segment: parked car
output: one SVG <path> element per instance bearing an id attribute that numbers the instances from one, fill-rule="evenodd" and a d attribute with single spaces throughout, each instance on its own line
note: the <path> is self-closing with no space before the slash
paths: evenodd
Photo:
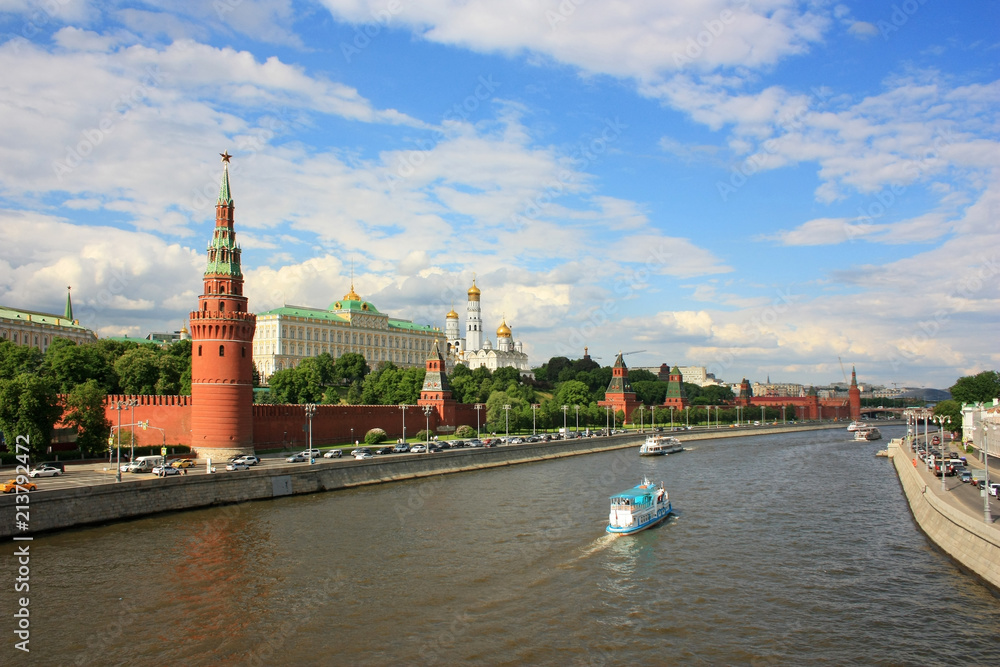
<path id="1" fill-rule="evenodd" d="M 438 444 L 434 443 L 433 442 L 430 446 L 428 451 L 431 453 L 437 453 L 442 451 L 442 449 Z"/>
<path id="2" fill-rule="evenodd" d="M 234 463 L 243 463 L 249 466 L 253 466 L 259 464 L 260 460 L 257 456 L 253 455 L 243 455 L 234 461 Z"/>
<path id="3" fill-rule="evenodd" d="M 44 466 L 37 467 L 29 472 L 29 477 L 35 478 L 36 477 L 53 477 L 62 474 L 61 470 L 52 466 L 42 465 Z"/>
<path id="4" fill-rule="evenodd" d="M 426 452 L 426 447 L 422 444 L 416 444 L 411 447 L 410 450 L 411 453 L 422 453 Z"/>
<path id="5" fill-rule="evenodd" d="M 410 451 L 409 445 L 405 443 L 397 443 L 393 448 L 393 453 L 405 453 Z"/>
<path id="6" fill-rule="evenodd" d="M 6 482 L 0 484 L 0 492 L 7 493 L 11 493 L 16 491 L 19 485 L 18 484 L 16 479 L 10 479 Z M 29 492 L 37 490 L 37 486 L 31 482 L 27 482 L 19 486 Z"/>
<path id="7" fill-rule="evenodd" d="M 246 463 L 238 460 L 228 463 L 225 470 L 230 471 L 249 470 L 250 466 Z"/>
<path id="8" fill-rule="evenodd" d="M 374 457 L 370 451 L 362 451 L 355 454 L 354 458 L 357 460 L 371 459 Z"/>
<path id="9" fill-rule="evenodd" d="M 359 447 L 352 450 L 351 453 L 352 456 L 356 456 L 360 453 L 367 453 L 371 454 L 372 450 L 367 447 Z"/>
<path id="10" fill-rule="evenodd" d="M 343 454 L 343 450 L 338 448 L 336 449 L 331 449 L 324 453 L 323 456 L 325 458 L 341 458 Z"/>
<path id="11" fill-rule="evenodd" d="M 478 439 L 474 439 L 469 441 L 465 446 L 470 448 L 474 448 L 483 447 L 482 441 Z"/>
<path id="12" fill-rule="evenodd" d="M 937 445 L 941 444 L 941 441 L 939 436 L 936 435 L 932 437 L 932 445 Z"/>
<path id="13" fill-rule="evenodd" d="M 65 473 L 65 463 L 58 461 L 47 461 L 39 464 L 35 467 L 54 467 L 58 469 L 61 473 Z"/>
<path id="14" fill-rule="evenodd" d="M 320 449 L 311 449 L 303 450 L 301 453 L 308 458 L 319 458 L 321 455 Z"/>
<path id="15" fill-rule="evenodd" d="M 298 453 L 290 456 L 285 459 L 286 462 L 294 463 L 297 462 L 304 462 L 309 461 L 309 458 L 302 453 Z"/>
<path id="16" fill-rule="evenodd" d="M 960 475 L 960 481 L 964 483 L 968 483 L 972 481 L 972 475 L 971 471 L 963 471 Z"/>
<path id="17" fill-rule="evenodd" d="M 1000 497 L 998 494 L 1000 494 L 1000 483 L 990 482 L 988 492 L 995 497 Z"/>
<path id="18" fill-rule="evenodd" d="M 436 442 L 435 444 L 439 449 L 444 450 L 450 449 L 454 446 L 452 444 L 446 441 Z"/>
<path id="19" fill-rule="evenodd" d="M 155 476 L 160 476 L 162 477 L 174 475 L 181 475 L 181 469 L 168 466 L 158 466 L 153 468 L 151 472 Z"/>
<path id="20" fill-rule="evenodd" d="M 376 450 L 375 455 L 387 455 L 393 453 L 393 448 L 388 446 L 384 446 Z"/>
<path id="21" fill-rule="evenodd" d="M 466 445 L 465 441 L 461 440 L 454 440 L 450 442 L 451 448 L 462 448 L 466 446 Z"/>
<path id="22" fill-rule="evenodd" d="M 170 466 L 177 469 L 194 467 L 197 464 L 191 459 L 178 459 L 171 462 Z"/>

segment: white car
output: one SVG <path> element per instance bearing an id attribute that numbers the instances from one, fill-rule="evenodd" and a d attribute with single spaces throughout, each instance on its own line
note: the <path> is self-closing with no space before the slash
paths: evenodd
<path id="1" fill-rule="evenodd" d="M 371 459 L 375 457 L 369 452 L 360 452 L 353 457 L 357 460 Z"/>
<path id="2" fill-rule="evenodd" d="M 421 453 L 426 452 L 426 447 L 422 444 L 416 444 L 411 447 L 410 450 L 411 453 Z"/>
<path id="3" fill-rule="evenodd" d="M 151 472 L 155 476 L 162 476 L 181 475 L 182 473 L 180 469 L 167 466 L 168 467 L 164 467 L 158 466 L 153 468 Z"/>
<path id="4" fill-rule="evenodd" d="M 297 453 L 290 456 L 285 459 L 286 462 L 294 463 L 297 462 L 304 462 L 310 460 L 305 454 L 301 453 Z"/>
<path id="5" fill-rule="evenodd" d="M 318 458 L 321 456 L 321 451 L 318 449 L 308 449 L 302 451 L 301 454 L 309 459 Z"/>
<path id="6" fill-rule="evenodd" d="M 341 458 L 344 452 L 340 449 L 331 449 L 324 453 L 323 456 L 325 458 Z"/>
<path id="7" fill-rule="evenodd" d="M 62 474 L 62 471 L 52 466 L 42 466 L 29 471 L 29 477 L 35 478 L 36 477 L 53 477 Z"/>
<path id="8" fill-rule="evenodd" d="M 240 461 L 233 461 L 226 465 L 226 470 L 228 471 L 249 470 L 249 466 L 247 463 Z"/>
<path id="9" fill-rule="evenodd" d="M 246 464 L 248 466 L 253 466 L 259 463 L 260 459 L 254 455 L 243 455 L 232 461 Z"/>

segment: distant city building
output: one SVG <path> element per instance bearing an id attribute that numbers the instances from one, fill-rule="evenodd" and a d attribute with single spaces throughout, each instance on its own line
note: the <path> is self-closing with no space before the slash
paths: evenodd
<path id="1" fill-rule="evenodd" d="M 532 375 L 528 357 L 520 341 L 514 341 L 511 330 L 504 317 L 496 331 L 497 341 L 495 348 L 489 338 L 484 338 L 480 302 L 481 292 L 474 281 L 468 292 L 465 338 L 461 338 L 459 316 L 453 309 L 446 315 L 445 333 L 448 353 L 455 363 L 466 365 L 471 369 L 485 367 L 492 371 L 505 367 L 517 368 L 521 375 Z"/>
<path id="2" fill-rule="evenodd" d="M 65 338 L 80 344 L 96 341 L 96 335 L 73 318 L 71 297 L 68 291 L 64 314 L 60 315 L 0 306 L 0 340 L 8 340 L 15 344 L 35 347 L 44 353 L 55 338 Z"/>
<path id="3" fill-rule="evenodd" d="M 794 383 L 765 383 L 754 382 L 752 386 L 754 396 L 796 397 L 805 396 L 807 391 L 803 385 Z"/>
<path id="4" fill-rule="evenodd" d="M 145 337 L 145 341 L 155 343 L 162 346 L 169 345 L 175 342 L 192 339 L 186 327 L 182 327 L 182 330 L 171 332 L 154 332 L 150 333 Z"/>
<path id="5" fill-rule="evenodd" d="M 721 386 L 726 384 L 717 379 L 713 373 L 708 373 L 706 367 L 700 366 L 678 366 L 684 382 L 701 386 Z"/>
<path id="6" fill-rule="evenodd" d="M 423 366 L 436 340 L 443 349 L 447 341 L 439 328 L 415 324 L 411 321 L 393 318 L 381 312 L 371 303 L 362 299 L 355 291 L 352 280 L 350 292 L 325 309 L 288 305 L 258 314 L 253 346 L 254 363 L 263 382 L 276 371 L 295 367 L 303 359 L 327 353 L 335 359 L 347 353 L 362 354 L 371 368 L 383 361 L 389 361 L 400 367 Z"/>

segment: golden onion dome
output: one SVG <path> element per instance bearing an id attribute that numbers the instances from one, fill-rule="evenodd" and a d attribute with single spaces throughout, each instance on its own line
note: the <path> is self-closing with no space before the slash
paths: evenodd
<path id="1" fill-rule="evenodd" d="M 511 329 L 506 325 L 505 318 L 502 323 L 498 328 L 496 334 L 499 337 L 508 337 L 508 338 L 512 336 Z"/>
<path id="2" fill-rule="evenodd" d="M 470 298 L 475 297 L 477 300 L 481 293 L 481 292 L 475 283 L 475 278 L 473 284 L 468 291 L 468 295 Z"/>
<path id="3" fill-rule="evenodd" d="M 355 301 L 361 301 L 361 297 L 355 292 L 354 288 L 353 281 L 352 281 L 349 293 L 345 294 L 343 298 L 344 301 L 352 300 Z"/>
<path id="4" fill-rule="evenodd" d="M 449 319 L 459 319 L 459 315 L 455 312 L 453 308 L 447 313 L 446 318 Z"/>

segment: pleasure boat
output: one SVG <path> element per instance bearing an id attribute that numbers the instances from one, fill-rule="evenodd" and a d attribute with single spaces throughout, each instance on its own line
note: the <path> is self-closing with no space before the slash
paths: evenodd
<path id="1" fill-rule="evenodd" d="M 852 421 L 848 428 L 848 432 L 853 432 L 870 428 L 868 424 L 863 421 Z"/>
<path id="2" fill-rule="evenodd" d="M 881 439 L 882 437 L 880 430 L 876 427 L 872 426 L 868 426 L 865 428 L 856 430 L 854 438 L 855 441 L 873 441 Z"/>
<path id="3" fill-rule="evenodd" d="M 674 437 L 661 435 L 650 435 L 640 447 L 639 452 L 640 456 L 656 456 L 682 452 L 683 448 L 681 441 Z"/>
<path id="4" fill-rule="evenodd" d="M 644 477 L 642 483 L 629 490 L 616 494 L 610 498 L 610 508 L 609 521 L 605 532 L 621 534 L 632 534 L 653 526 L 667 518 L 672 512 L 672 505 L 662 483 L 657 486 Z"/>

